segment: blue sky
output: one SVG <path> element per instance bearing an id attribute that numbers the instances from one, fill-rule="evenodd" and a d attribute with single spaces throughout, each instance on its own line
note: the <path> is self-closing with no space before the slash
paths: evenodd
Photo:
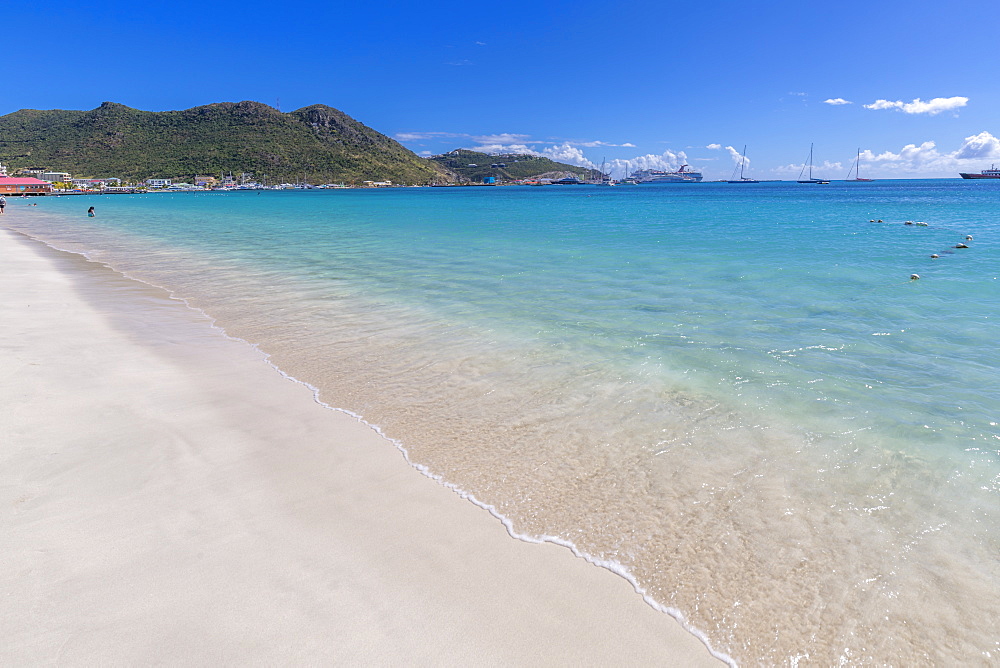
<path id="1" fill-rule="evenodd" d="M 748 2 L 430 2 L 333 3 L 193 2 L 178 0 L 154 5 L 130 3 L 4 3 L 4 44 L 8 65 L 24 66 L 26 77 L 6 77 L 0 97 L 0 115 L 21 109 L 92 109 L 107 100 L 150 111 L 181 109 L 222 101 L 257 100 L 288 111 L 319 102 L 333 106 L 425 156 L 457 148 L 532 151 L 577 164 L 609 162 L 617 174 L 629 166 L 675 167 L 683 161 L 703 170 L 707 179 L 729 177 L 736 163 L 732 155 L 747 145 L 749 174 L 759 178 L 794 178 L 815 142 L 814 175 L 844 179 L 859 147 L 865 151 L 861 175 L 879 178 L 951 177 L 1000 163 L 1000 81 L 997 55 L 1000 4 L 983 2 L 962 4 L 922 1 Z"/>

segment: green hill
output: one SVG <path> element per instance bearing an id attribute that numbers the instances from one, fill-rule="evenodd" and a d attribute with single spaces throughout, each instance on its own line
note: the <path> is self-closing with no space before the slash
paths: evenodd
<path id="1" fill-rule="evenodd" d="M 499 156 L 463 149 L 459 149 L 430 158 L 444 169 L 456 173 L 464 180 L 480 183 L 484 177 L 493 176 L 499 181 L 509 181 L 536 178 L 560 178 L 573 175 L 582 178 L 588 178 L 599 173 L 586 168 L 553 161 L 547 158 L 529 154 L 507 154 Z"/>
<path id="2" fill-rule="evenodd" d="M 421 185 L 456 178 L 436 162 L 420 158 L 396 142 L 331 107 L 317 104 L 284 114 L 263 103 L 245 101 L 237 103 L 218 103 L 180 111 L 147 112 L 108 101 L 92 111 L 22 110 L 0 117 L 0 160 L 14 171 L 23 167 L 38 167 L 93 178 L 114 176 L 130 180 L 150 178 L 190 179 L 196 175 L 249 172 L 272 183 L 301 181 L 358 183 L 369 180 Z"/>

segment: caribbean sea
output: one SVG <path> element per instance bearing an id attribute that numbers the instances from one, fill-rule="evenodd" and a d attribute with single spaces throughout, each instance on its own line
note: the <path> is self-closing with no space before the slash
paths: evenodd
<path id="1" fill-rule="evenodd" d="M 316 388 L 323 403 L 358 414 L 400 445 L 412 463 L 499 515 L 517 537 L 557 541 L 631 580 L 647 600 L 703 634 L 714 651 L 745 664 L 815 664 L 984 665 L 1000 661 L 1000 242 L 1000 183 L 943 179 L 814 185 L 790 183 L 443 188 L 185 193 L 10 199 L 5 225 L 168 290 L 211 316 L 228 334 L 258 345 L 283 372 Z"/>

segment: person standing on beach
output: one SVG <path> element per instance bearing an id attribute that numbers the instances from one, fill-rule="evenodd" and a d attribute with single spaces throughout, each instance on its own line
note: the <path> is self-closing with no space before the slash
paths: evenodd
<path id="1" fill-rule="evenodd" d="M 90 217 L 95 217 L 96 213 L 95 214 L 95 209 L 92 205 L 88 210 L 87 215 Z"/>
<path id="2" fill-rule="evenodd" d="M 4 209 L 6 205 L 6 200 L 4 196 L 0 194 L 0 214 L 4 214 Z"/>

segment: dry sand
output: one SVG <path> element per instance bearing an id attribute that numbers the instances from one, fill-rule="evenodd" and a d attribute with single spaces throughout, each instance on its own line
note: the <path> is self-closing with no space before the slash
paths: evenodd
<path id="1" fill-rule="evenodd" d="M 125 278 L 101 266 L 0 228 L 0 564 L 0 665 L 275 664 L 452 665 L 721 665 L 676 620 L 647 606 L 627 581 L 556 546 L 515 541 L 492 515 L 410 467 L 395 447 L 361 422 L 315 403 L 311 390 L 282 376 L 251 346 L 225 338 L 206 318 L 156 289 Z"/>

